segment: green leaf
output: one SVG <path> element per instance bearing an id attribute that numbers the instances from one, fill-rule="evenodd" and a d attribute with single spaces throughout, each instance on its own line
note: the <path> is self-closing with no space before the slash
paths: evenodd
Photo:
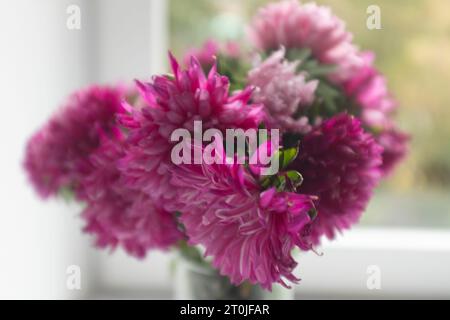
<path id="1" fill-rule="evenodd" d="M 280 168 L 283 169 L 285 168 L 297 157 L 298 153 L 298 147 L 292 147 L 294 148 L 289 148 L 279 151 L 280 153 Z"/>
<path id="2" fill-rule="evenodd" d="M 289 61 L 293 61 L 297 60 L 300 61 L 297 71 L 306 71 L 308 74 L 308 78 L 312 79 L 325 76 L 335 71 L 337 66 L 329 64 L 323 64 L 318 61 L 311 56 L 312 53 L 310 49 L 304 48 L 306 49 L 292 49 L 288 50 L 286 56 Z"/>
<path id="3" fill-rule="evenodd" d="M 217 62 L 217 68 L 219 73 L 223 75 L 227 76 L 230 82 L 230 91 L 242 90 L 245 86 L 247 81 L 247 74 L 250 68 L 250 67 L 247 63 L 241 62 L 244 60 L 230 57 L 223 55 L 218 55 Z"/>
<path id="4" fill-rule="evenodd" d="M 63 186 L 65 187 L 61 187 L 58 191 L 58 196 L 63 199 L 66 203 L 73 201 L 75 197 L 74 192 L 72 188 L 68 186 Z"/>
<path id="5" fill-rule="evenodd" d="M 303 182 L 303 177 L 298 171 L 292 170 L 285 173 L 286 177 L 288 178 L 292 185 L 294 189 L 300 186 Z"/>
<path id="6" fill-rule="evenodd" d="M 287 59 L 290 60 L 297 60 L 304 61 L 308 59 L 311 55 L 312 53 L 311 49 L 307 48 L 302 48 L 304 49 L 289 49 L 286 54 Z"/>
<path id="7" fill-rule="evenodd" d="M 318 213 L 316 209 L 315 208 L 311 209 L 308 213 L 308 214 L 311 220 L 313 220 L 317 217 Z"/>
<path id="8" fill-rule="evenodd" d="M 274 176 L 266 176 L 266 178 L 265 176 L 261 182 L 261 185 L 263 189 L 267 189 L 272 185 L 273 177 Z"/>
<path id="9" fill-rule="evenodd" d="M 275 182 L 274 185 L 276 187 L 277 191 L 281 192 L 285 190 L 286 186 L 286 177 L 284 176 L 276 176 Z"/>
<path id="10" fill-rule="evenodd" d="M 321 81 L 317 89 L 317 93 L 321 96 L 338 97 L 340 96 L 340 94 L 339 90 L 328 84 L 323 81 Z"/>
<path id="11" fill-rule="evenodd" d="M 178 249 L 181 255 L 182 256 L 189 261 L 200 264 L 206 264 L 206 262 L 203 256 L 198 248 L 193 246 L 188 245 L 186 241 L 179 241 L 178 245 Z"/>
<path id="12" fill-rule="evenodd" d="M 310 79 L 328 75 L 336 70 L 336 66 L 334 65 L 318 65 L 308 70 L 308 78 Z"/>

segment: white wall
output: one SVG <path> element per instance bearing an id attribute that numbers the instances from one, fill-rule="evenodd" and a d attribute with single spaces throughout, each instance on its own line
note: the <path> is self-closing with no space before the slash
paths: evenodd
<path id="1" fill-rule="evenodd" d="M 0 298 L 67 298 L 80 296 L 84 291 L 68 291 L 66 287 L 66 267 L 72 264 L 77 264 L 84 270 L 88 270 L 87 251 L 87 239 L 79 234 L 80 222 L 77 218 L 78 210 L 61 202 L 53 201 L 45 203 L 38 199 L 28 184 L 21 165 L 23 158 L 26 140 L 50 115 L 69 92 L 88 83 L 92 77 L 89 62 L 90 51 L 88 47 L 90 36 L 87 28 L 77 31 L 69 31 L 66 27 L 66 8 L 69 3 L 77 3 L 84 7 L 88 1 L 78 1 L 21 0 L 17 1 L 1 1 L 0 6 L 0 53 L 0 69 L 2 100 L 2 122 L 0 126 L 1 153 L 0 162 L 0 189 L 1 205 L 0 228 Z M 87 289 L 88 281 L 81 289 Z"/>
<path id="2" fill-rule="evenodd" d="M 163 69 L 165 31 L 164 24 L 165 0 L 136 0 L 132 1 L 112 0 L 2 0 L 0 4 L 0 81 L 2 108 L 0 131 L 0 178 L 1 215 L 0 220 L 0 298 L 77 298 L 88 292 L 90 287 L 96 286 L 99 252 L 89 249 L 91 240 L 80 232 L 81 222 L 78 216 L 80 209 L 74 205 L 70 206 L 61 201 L 42 202 L 38 199 L 26 180 L 21 164 L 23 159 L 25 143 L 32 133 L 40 127 L 70 92 L 93 82 L 130 81 L 136 78 L 148 78 L 152 72 Z M 66 267 L 73 264 L 80 265 L 82 272 L 82 291 L 69 291 L 66 287 Z M 70 30 L 66 27 L 67 7 L 74 4 L 81 8 L 81 30 Z M 150 35 L 152 29 L 155 36 Z"/>
<path id="3" fill-rule="evenodd" d="M 152 74 L 165 71 L 167 43 L 166 10 L 166 0 L 135 0 L 131 1 L 115 0 L 96 0 L 97 17 L 99 58 L 98 63 L 98 80 L 102 82 L 114 80 L 130 81 L 138 78 L 149 79 Z"/>

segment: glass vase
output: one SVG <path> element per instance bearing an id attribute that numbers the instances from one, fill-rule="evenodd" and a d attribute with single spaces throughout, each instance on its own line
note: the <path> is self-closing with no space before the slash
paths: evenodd
<path id="1" fill-rule="evenodd" d="M 174 298 L 178 300 L 291 300 L 295 297 L 293 289 L 287 289 L 279 285 L 274 285 L 271 292 L 263 289 L 259 286 L 248 283 L 244 283 L 238 286 L 231 284 L 228 278 L 220 275 L 219 273 L 205 262 L 201 263 L 192 261 L 180 255 L 176 260 L 175 269 L 174 290 Z"/>

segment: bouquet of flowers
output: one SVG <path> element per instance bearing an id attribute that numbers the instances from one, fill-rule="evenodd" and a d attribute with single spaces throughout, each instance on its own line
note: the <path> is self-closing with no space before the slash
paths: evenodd
<path id="1" fill-rule="evenodd" d="M 26 149 L 25 168 L 37 192 L 44 198 L 68 193 L 84 204 L 85 231 L 95 236 L 97 245 L 102 248 L 121 247 L 132 256 L 143 258 L 150 249 L 201 247 L 214 268 L 236 285 L 246 281 L 269 290 L 275 282 L 286 286 L 299 280 L 292 273 L 297 264 L 292 254 L 293 249 L 314 250 L 324 237 L 333 239 L 337 233 L 349 228 L 359 220 L 380 180 L 388 174 L 407 152 L 408 136 L 397 128 L 392 118 L 397 105 L 387 89 L 385 77 L 374 67 L 374 53 L 360 51 L 353 43 L 344 23 L 327 8 L 311 3 L 301 4 L 294 0 L 269 4 L 256 14 L 248 29 L 250 48 L 232 42 L 221 44 L 209 39 L 202 48 L 190 50 L 180 63 L 170 54 L 171 74 L 153 76 L 150 81 L 136 81 L 135 85 L 93 86 L 70 95 L 64 106 L 30 140 Z"/>

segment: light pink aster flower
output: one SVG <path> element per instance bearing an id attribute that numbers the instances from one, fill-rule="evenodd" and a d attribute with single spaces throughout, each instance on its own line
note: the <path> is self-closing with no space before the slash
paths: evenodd
<path id="1" fill-rule="evenodd" d="M 100 141 L 99 132 L 103 131 L 108 136 L 116 125 L 116 115 L 121 108 L 121 104 L 126 95 L 126 90 L 121 87 L 110 87 L 92 86 L 71 95 L 63 108 L 56 113 L 44 127 L 31 138 L 27 146 L 24 166 L 32 183 L 40 195 L 45 198 L 56 194 L 61 188 L 66 187 L 77 192 L 82 179 L 89 171 L 89 166 L 87 160 L 91 153 L 97 149 Z"/>
<path id="2" fill-rule="evenodd" d="M 291 255 L 291 251 L 296 246 L 306 250 L 310 248 L 304 240 L 304 229 L 311 221 L 310 212 L 313 208 L 313 200 L 311 196 L 287 192 L 278 192 L 273 188 L 262 191 L 254 177 L 240 165 L 212 164 L 213 165 L 182 165 L 174 168 L 172 174 L 172 185 L 184 190 L 178 194 L 176 204 L 181 214 L 180 220 L 184 226 L 191 245 L 201 245 L 206 249 L 205 256 L 212 256 L 212 265 L 219 270 L 222 275 L 228 276 L 233 284 L 238 285 L 246 280 L 270 290 L 273 283 L 280 283 L 286 286 L 285 280 L 295 282 L 299 281 L 292 273 L 297 264 Z"/>
<path id="3" fill-rule="evenodd" d="M 311 105 L 314 99 L 314 94 L 318 84 L 318 80 L 306 81 L 306 75 L 296 72 L 298 65 L 302 62 L 289 62 L 284 59 L 286 51 L 282 48 L 271 55 L 270 57 L 256 65 L 249 73 L 248 78 L 248 83 L 257 88 L 254 92 L 253 97 L 254 101 L 264 105 L 268 120 L 270 126 L 285 131 L 305 134 L 312 128 L 309 123 L 307 117 L 303 116 L 296 119 L 296 114 L 299 110 L 304 109 Z"/>
<path id="4" fill-rule="evenodd" d="M 96 245 L 102 248 L 108 247 L 113 249 L 120 246 L 129 254 L 142 259 L 150 249 L 166 249 L 184 237 L 178 229 L 175 217 L 152 201 L 149 196 L 141 192 L 131 190 L 124 186 L 117 164 L 118 160 L 125 155 L 125 139 L 118 130 L 113 139 L 102 135 L 100 147 L 89 156 L 89 162 L 91 174 L 87 175 L 82 181 L 86 207 L 81 216 L 86 222 L 85 231 L 96 236 Z"/>
<path id="5" fill-rule="evenodd" d="M 311 50 L 314 57 L 323 64 L 331 64 L 337 67 L 336 71 L 331 74 L 331 79 L 339 83 L 349 78 L 361 63 L 357 48 L 352 43 L 352 35 L 346 30 L 345 23 L 334 15 L 329 8 L 312 3 L 301 4 L 295 0 L 289 0 L 269 4 L 261 9 L 254 19 L 250 31 L 250 37 L 258 49 L 265 50 L 278 50 L 282 45 L 288 49 L 295 48 L 302 49 L 307 48 Z"/>
<path id="6" fill-rule="evenodd" d="M 294 161 L 293 168 L 302 173 L 304 180 L 302 185 L 298 188 L 299 192 L 318 196 L 317 206 L 318 215 L 310 227 L 310 239 L 313 244 L 319 244 L 322 236 L 326 236 L 332 240 L 337 232 L 349 228 L 358 221 L 366 207 L 374 189 L 377 185 L 381 177 L 380 166 L 382 162 L 381 155 L 383 148 L 379 146 L 371 135 L 363 131 L 359 120 L 346 114 L 340 114 L 326 121 L 305 136 L 300 147 L 299 157 Z"/>
<path id="7" fill-rule="evenodd" d="M 143 97 L 148 106 L 138 110 L 130 110 L 131 114 L 122 117 L 121 122 L 125 127 L 129 128 L 129 147 L 126 157 L 121 160 L 121 169 L 125 176 L 126 184 L 131 188 L 143 191 L 156 199 L 164 198 L 169 199 L 175 197 L 175 190 L 169 183 L 168 169 L 173 165 L 170 155 L 175 142 L 171 142 L 170 138 L 173 131 L 179 128 L 185 128 L 193 133 L 195 120 L 202 121 L 203 130 L 214 128 L 224 131 L 228 129 L 239 128 L 245 129 L 258 127 L 264 116 L 261 106 L 248 103 L 252 93 L 251 87 L 233 94 L 229 93 L 229 82 L 227 78 L 217 73 L 215 64 L 208 75 L 204 73 L 197 60 L 192 58 L 188 70 L 181 70 L 175 58 L 170 55 L 173 76 L 155 76 L 151 83 L 138 83 Z"/>

